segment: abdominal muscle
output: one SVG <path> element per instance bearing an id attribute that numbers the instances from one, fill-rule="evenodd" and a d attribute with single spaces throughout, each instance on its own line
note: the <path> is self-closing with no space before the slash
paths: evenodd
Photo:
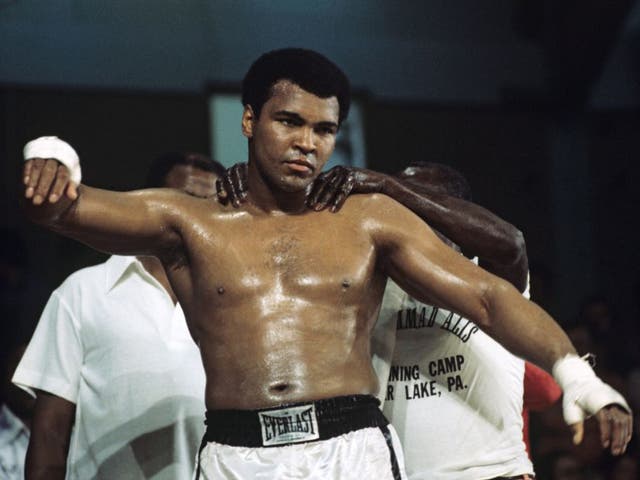
<path id="1" fill-rule="evenodd" d="M 208 409 L 252 409 L 272 407 L 287 403 L 316 400 L 344 395 L 377 393 L 377 381 L 371 365 L 369 345 L 369 320 L 348 309 L 316 304 L 311 308 L 289 308 L 261 316 L 252 308 L 230 309 L 225 318 L 219 318 L 200 332 L 200 347 L 207 378 L 206 405 Z"/>

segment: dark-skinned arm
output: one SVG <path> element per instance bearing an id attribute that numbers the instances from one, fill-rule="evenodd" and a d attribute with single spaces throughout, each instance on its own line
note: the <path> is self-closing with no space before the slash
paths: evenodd
<path id="1" fill-rule="evenodd" d="M 200 200 L 173 189 L 150 189 L 127 192 L 116 192 L 94 188 L 84 185 L 76 185 L 70 181 L 68 168 L 55 159 L 36 158 L 25 161 L 23 179 L 25 192 L 22 201 L 23 210 L 31 220 L 53 231 L 82 242 L 98 250 L 117 254 L 140 255 L 158 255 L 180 244 L 181 238 L 176 225 L 180 219 L 182 202 Z"/>
<path id="2" fill-rule="evenodd" d="M 523 235 L 518 229 L 479 205 L 439 192 L 436 186 L 420 185 L 372 170 L 340 167 L 334 167 L 316 180 L 308 202 L 310 207 L 318 211 L 328 207 L 333 211 L 340 208 L 350 193 L 382 193 L 392 198 L 411 210 L 433 228 L 458 245 L 467 256 L 478 256 L 480 265 L 488 271 L 510 282 L 521 292 L 525 290 L 527 283 L 528 263 Z"/>
<path id="3" fill-rule="evenodd" d="M 583 432 L 583 423 L 586 417 L 594 415 L 598 421 L 602 446 L 616 455 L 624 453 L 632 434 L 633 425 L 632 414 L 626 401 L 620 394 L 600 380 L 586 360 L 578 356 L 567 335 L 547 313 L 534 303 L 527 300 L 508 282 L 478 267 L 438 241 L 433 231 L 414 214 L 384 195 L 372 195 L 359 202 L 357 207 L 363 218 L 363 225 L 370 232 L 380 251 L 384 270 L 404 290 L 419 301 L 440 305 L 469 319 L 514 354 L 542 367 L 552 374 L 563 391 L 563 414 L 566 422 L 573 427 L 574 443 L 581 443 Z"/>
<path id="4" fill-rule="evenodd" d="M 43 391 L 37 391 L 37 395 L 32 423 L 30 438 L 26 457 L 25 480 L 64 480 L 66 472 L 66 465 L 69 448 L 70 438 L 75 416 L 75 404 L 53 394 Z"/>

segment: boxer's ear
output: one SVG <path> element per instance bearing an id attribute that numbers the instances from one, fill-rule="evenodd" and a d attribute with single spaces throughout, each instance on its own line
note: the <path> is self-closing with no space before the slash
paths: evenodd
<path id="1" fill-rule="evenodd" d="M 249 139 L 253 138 L 253 133 L 254 123 L 256 119 L 253 109 L 250 105 L 245 105 L 244 108 L 242 118 L 242 132 L 245 137 Z"/>

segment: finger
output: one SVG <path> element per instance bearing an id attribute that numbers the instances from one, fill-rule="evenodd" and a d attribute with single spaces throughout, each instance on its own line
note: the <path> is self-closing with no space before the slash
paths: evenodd
<path id="1" fill-rule="evenodd" d="M 239 164 L 234 167 L 233 174 L 233 182 L 235 186 L 235 189 L 237 193 L 238 199 L 241 203 L 246 199 L 246 184 L 243 178 L 243 164 Z"/>
<path id="2" fill-rule="evenodd" d="M 67 197 L 71 200 L 76 200 L 78 197 L 78 185 L 73 182 L 69 182 L 67 185 L 66 192 Z"/>
<path id="3" fill-rule="evenodd" d="M 217 199 L 221 204 L 226 205 L 228 204 L 228 195 L 222 183 L 221 178 L 217 178 L 215 182 Z"/>
<path id="4" fill-rule="evenodd" d="M 241 182 L 241 175 L 240 170 L 236 164 L 233 169 L 230 176 L 230 180 L 232 184 L 235 199 L 238 205 L 244 201 L 245 196 L 245 192 L 243 192 Z"/>
<path id="5" fill-rule="evenodd" d="M 33 159 L 28 159 L 25 163 L 23 167 L 23 182 L 26 186 L 28 184 L 33 164 Z"/>
<path id="6" fill-rule="evenodd" d="M 331 179 L 323 183 L 317 192 L 315 201 L 313 207 L 314 211 L 319 211 L 323 210 L 333 197 L 335 194 L 335 189 L 333 179 Z"/>
<path id="7" fill-rule="evenodd" d="M 339 193 L 335 197 L 332 203 L 331 210 L 333 212 L 335 212 L 342 208 L 343 205 L 347 198 L 353 190 L 355 182 L 352 176 L 341 186 Z"/>
<path id="8" fill-rule="evenodd" d="M 349 176 L 347 170 L 338 172 L 328 181 L 319 197 L 318 204 L 321 208 L 316 208 L 317 211 L 324 208 L 328 205 L 333 205 L 336 196 L 340 194 L 342 187 L 348 180 Z"/>
<path id="9" fill-rule="evenodd" d="M 307 197 L 307 204 L 311 209 L 317 204 L 318 198 L 327 182 L 329 177 L 329 173 L 323 173 L 318 176 L 314 182 L 312 186 L 312 190 Z"/>
<path id="10" fill-rule="evenodd" d="M 341 209 L 345 201 L 346 201 L 347 195 L 340 192 L 334 198 L 331 203 L 330 212 L 334 213 Z"/>
<path id="11" fill-rule="evenodd" d="M 325 180 L 316 193 L 314 209 L 317 211 L 321 210 L 332 200 L 336 193 L 338 186 L 342 184 L 342 172 L 337 166 L 335 168 L 329 171 Z"/>
<path id="12" fill-rule="evenodd" d="M 574 445 L 578 445 L 582 442 L 584 434 L 584 424 L 581 420 L 580 422 L 573 424 L 570 426 L 572 431 L 572 438 Z"/>
<path id="13" fill-rule="evenodd" d="M 241 163 L 239 169 L 240 173 L 241 185 L 244 197 L 246 197 L 248 189 L 248 164 L 246 163 Z"/>
<path id="14" fill-rule="evenodd" d="M 628 414 L 615 407 L 612 407 L 609 412 L 609 421 L 611 429 L 610 441 L 611 447 L 611 453 L 614 455 L 620 455 L 624 453 L 630 438 L 630 432 L 632 428 L 631 421 L 632 423 L 631 415 Z"/>
<path id="15" fill-rule="evenodd" d="M 235 208 L 239 207 L 239 203 L 236 190 L 230 177 L 232 172 L 227 172 L 227 175 L 223 176 L 223 181 L 224 187 L 227 192 L 230 201 Z"/>
<path id="16" fill-rule="evenodd" d="M 237 200 L 236 195 L 235 197 L 233 186 L 231 180 L 230 182 L 231 169 L 227 169 L 226 173 L 220 178 L 221 184 L 221 188 L 225 191 L 226 197 L 225 204 L 231 203 L 234 207 L 238 207 Z"/>
<path id="17" fill-rule="evenodd" d="M 29 177 L 26 184 L 25 198 L 32 198 L 35 192 L 35 189 L 38 184 L 42 169 L 45 163 L 45 159 L 37 158 L 31 160 L 31 164 Z"/>
<path id="18" fill-rule="evenodd" d="M 69 183 L 70 173 L 68 169 L 62 166 L 59 166 L 55 175 L 54 180 L 49 192 L 48 199 L 50 203 L 56 203 L 60 197 L 64 194 L 66 188 Z"/>
<path id="19" fill-rule="evenodd" d="M 38 182 L 35 188 L 33 199 L 33 203 L 36 205 L 42 204 L 48 195 L 57 173 L 59 164 L 55 159 L 47 159 L 44 164 L 43 168 L 41 170 Z"/>
<path id="20" fill-rule="evenodd" d="M 596 413 L 596 418 L 599 425 L 600 436 L 600 440 L 603 448 L 608 448 L 612 443 L 612 426 L 609 409 L 603 408 Z"/>

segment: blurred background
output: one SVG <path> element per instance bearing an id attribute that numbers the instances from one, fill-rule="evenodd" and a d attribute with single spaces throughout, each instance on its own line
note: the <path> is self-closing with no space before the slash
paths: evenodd
<path id="1" fill-rule="evenodd" d="M 412 159 L 448 163 L 468 176 L 475 200 L 523 230 L 531 263 L 532 295 L 581 341 L 599 343 L 614 379 L 632 398 L 637 398 L 639 359 L 640 274 L 638 214 L 640 187 L 640 0 L 457 0 L 320 0 L 222 1 L 200 0 L 0 0 L 0 130 L 2 234 L 1 284 L 3 336 L 6 342 L 28 338 L 51 291 L 73 270 L 102 261 L 105 256 L 24 222 L 17 204 L 22 145 L 39 135 L 58 135 L 73 144 L 83 160 L 84 182 L 94 186 L 124 190 L 140 187 L 150 160 L 167 151 L 201 151 L 228 165 L 244 159 L 242 139 L 238 150 L 225 148 L 239 138 L 239 84 L 253 59 L 268 50 L 292 45 L 315 49 L 337 62 L 351 78 L 357 105 L 342 152 L 355 164 L 386 172 L 396 172 Z M 539 430 L 534 423 L 534 449 L 554 420 L 545 419 Z"/>

